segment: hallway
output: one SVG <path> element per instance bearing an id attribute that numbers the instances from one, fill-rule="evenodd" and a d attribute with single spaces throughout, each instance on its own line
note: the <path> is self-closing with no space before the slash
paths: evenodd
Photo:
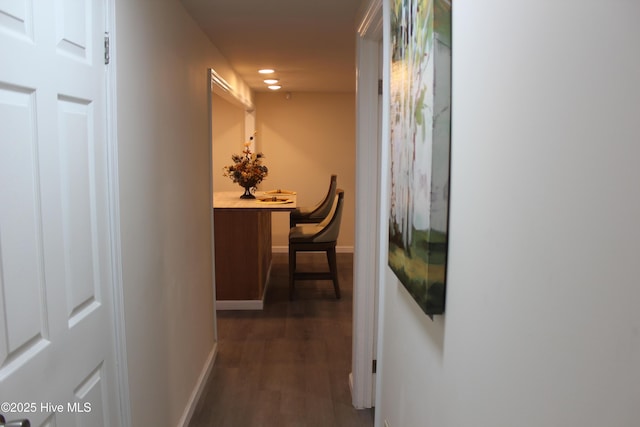
<path id="1" fill-rule="evenodd" d="M 287 427 L 369 427 L 373 425 L 373 409 L 357 411 L 352 407 L 348 379 L 351 368 L 352 322 L 352 282 L 353 254 L 337 254 L 342 300 L 336 300 L 331 283 L 327 281 L 301 281 L 296 283 L 296 301 L 288 301 L 288 288 L 287 255 L 278 253 L 274 256 L 270 283 L 263 311 L 218 311 L 219 352 L 209 380 L 190 424 L 191 427 Z M 299 254 L 298 263 L 304 269 L 324 268 L 326 262 L 323 254 Z"/>

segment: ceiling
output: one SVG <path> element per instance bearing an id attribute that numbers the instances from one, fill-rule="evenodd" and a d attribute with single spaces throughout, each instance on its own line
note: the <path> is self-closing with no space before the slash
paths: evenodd
<path id="1" fill-rule="evenodd" d="M 262 68 L 273 68 L 284 92 L 355 92 L 355 21 L 361 0 L 181 0 L 184 6 L 241 78 L 256 92 L 269 91 L 263 81 L 264 77 L 256 72 Z"/>

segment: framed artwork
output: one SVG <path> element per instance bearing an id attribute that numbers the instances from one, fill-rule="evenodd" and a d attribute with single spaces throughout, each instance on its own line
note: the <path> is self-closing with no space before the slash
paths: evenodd
<path id="1" fill-rule="evenodd" d="M 445 303 L 449 192 L 451 100 L 451 0 L 391 0 L 391 84 L 390 88 L 391 172 L 388 264 L 423 311 L 430 316 L 444 313 Z"/>

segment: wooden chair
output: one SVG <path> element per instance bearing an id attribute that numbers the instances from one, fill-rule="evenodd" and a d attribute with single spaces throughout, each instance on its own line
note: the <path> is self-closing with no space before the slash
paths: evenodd
<path id="1" fill-rule="evenodd" d="M 331 175 L 329 189 L 324 199 L 312 207 L 301 207 L 297 208 L 290 213 L 290 227 L 294 227 L 299 224 L 311 224 L 320 223 L 329 213 L 333 204 L 333 197 L 335 194 L 337 187 L 337 175 Z"/>
<path id="2" fill-rule="evenodd" d="M 336 257 L 336 245 L 339 233 L 343 206 L 344 193 L 343 189 L 336 189 L 329 213 L 323 221 L 317 224 L 305 224 L 297 226 L 291 228 L 289 234 L 289 295 L 292 301 L 294 297 L 294 286 L 295 280 L 332 280 L 334 287 L 336 298 L 340 299 L 340 291 L 339 287 Z M 325 251 L 330 271 L 318 272 L 301 272 L 296 270 L 296 253 L 301 252 L 320 252 Z"/>

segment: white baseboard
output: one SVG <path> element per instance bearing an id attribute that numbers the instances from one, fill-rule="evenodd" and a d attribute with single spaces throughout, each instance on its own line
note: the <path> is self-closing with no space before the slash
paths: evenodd
<path id="1" fill-rule="evenodd" d="M 213 347 L 206 361 L 195 388 L 192 393 L 182 416 L 178 423 L 178 427 L 188 427 L 202 393 L 207 382 L 214 364 L 218 349 L 217 348 L 217 341 L 213 346 Z"/>
<path id="2" fill-rule="evenodd" d="M 226 300 L 222 301 L 216 301 L 216 310 L 263 310 L 264 304 L 264 300 Z"/>
<path id="3" fill-rule="evenodd" d="M 336 252 L 339 253 L 353 253 L 354 251 L 354 247 L 352 246 L 337 246 L 336 248 Z M 288 253 L 288 246 L 273 246 L 272 248 L 272 252 L 275 253 Z"/>

